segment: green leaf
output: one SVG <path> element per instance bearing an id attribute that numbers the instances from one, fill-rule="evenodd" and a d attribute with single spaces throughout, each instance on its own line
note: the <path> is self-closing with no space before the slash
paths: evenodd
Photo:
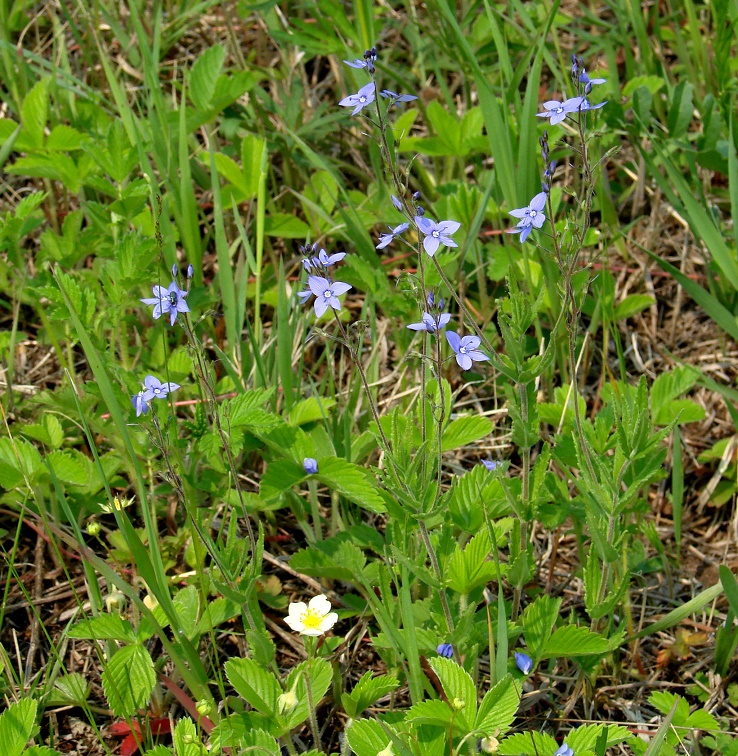
<path id="1" fill-rule="evenodd" d="M 68 632 L 68 636 L 72 638 L 104 640 L 117 640 L 127 642 L 134 642 L 136 637 L 134 629 L 129 621 L 114 614 L 102 614 L 96 617 L 84 620 L 74 625 Z"/>
<path id="2" fill-rule="evenodd" d="M 306 721 L 308 715 L 308 699 L 305 679 L 309 669 L 312 697 L 315 707 L 318 707 L 331 683 L 333 674 L 332 668 L 328 660 L 317 658 L 302 663 L 293 668 L 287 678 L 285 685 L 285 690 L 291 690 L 297 680 L 297 684 L 295 692 L 298 699 L 298 706 L 287 719 L 286 733 Z"/>
<path id="3" fill-rule="evenodd" d="M 549 596 L 541 595 L 534 602 L 528 605 L 521 616 L 520 624 L 523 628 L 527 645 L 533 657 L 539 659 L 544 647 L 550 636 L 559 614 L 561 599 L 555 599 Z"/>
<path id="4" fill-rule="evenodd" d="M 290 425 L 297 426 L 326 419 L 331 409 L 335 406 L 337 402 L 330 398 L 309 397 L 297 403 L 296 403 L 289 412 L 288 418 Z"/>
<path id="5" fill-rule="evenodd" d="M 84 135 L 72 127 L 62 124 L 53 127 L 46 141 L 45 149 L 57 151 L 68 151 L 81 149 L 83 144 Z"/>
<path id="6" fill-rule="evenodd" d="M 566 625 L 557 629 L 544 645 L 540 658 L 578 657 L 593 654 L 604 654 L 609 652 L 613 647 L 612 639 L 608 639 L 597 633 L 592 632 L 586 628 L 573 625 Z M 622 639 L 618 637 L 618 642 Z"/>
<path id="7" fill-rule="evenodd" d="M 447 726 L 451 724 L 453 717 L 453 711 L 449 705 L 444 701 L 437 699 L 423 701 L 413 705 L 407 712 L 405 716 L 405 721 L 418 725 Z"/>
<path id="8" fill-rule="evenodd" d="M 90 461 L 80 451 L 73 449 L 69 449 L 64 451 L 54 451 L 47 456 L 47 459 L 53 468 L 56 475 L 61 481 L 75 485 L 82 486 L 88 483 L 92 472 Z"/>
<path id="9" fill-rule="evenodd" d="M 382 726 L 378 721 L 371 719 L 362 719 L 353 722 L 346 730 L 346 736 L 349 744 L 353 752 L 358 756 L 378 756 L 378 754 L 387 748 L 391 741 L 390 735 L 386 734 Z"/>
<path id="10" fill-rule="evenodd" d="M 371 672 L 367 672 L 360 679 L 350 693 L 343 693 L 341 699 L 344 709 L 350 718 L 355 719 L 367 708 L 381 698 L 396 689 L 399 684 L 397 678 L 384 675 L 374 677 Z"/>
<path id="11" fill-rule="evenodd" d="M 216 85 L 221 73 L 226 53 L 225 48 L 217 44 L 206 49 L 194 64 L 190 72 L 189 81 L 190 96 L 194 104 L 199 110 L 207 111 L 215 94 Z"/>
<path id="12" fill-rule="evenodd" d="M 508 674 L 486 693 L 479 707 L 474 728 L 481 735 L 498 737 L 499 732 L 504 735 L 510 728 L 517 712 L 520 700 L 521 693 L 511 675 Z"/>
<path id="13" fill-rule="evenodd" d="M 430 659 L 430 664 L 441 682 L 444 691 L 448 699 L 452 704 L 457 699 L 463 703 L 463 708 L 458 711 L 456 719 L 463 717 L 464 721 L 469 724 L 475 721 L 477 709 L 477 696 L 476 687 L 469 673 L 452 660 L 439 656 Z"/>
<path id="14" fill-rule="evenodd" d="M 286 213 L 273 213 L 265 217 L 264 222 L 264 233 L 269 236 L 278 237 L 289 239 L 304 239 L 310 235 L 310 230 L 307 224 L 302 220 L 293 215 Z"/>
<path id="15" fill-rule="evenodd" d="M 21 109 L 21 122 L 23 127 L 21 136 L 16 143 L 16 147 L 23 150 L 32 149 L 41 149 L 44 145 L 44 132 L 48 116 L 48 79 L 44 79 L 37 82 L 25 97 Z"/>
<path id="16" fill-rule="evenodd" d="M 257 192 L 262 163 L 262 157 L 266 147 L 266 142 L 264 138 L 253 134 L 248 134 L 243 137 L 241 147 L 242 168 L 244 180 L 244 190 L 246 199 L 251 199 L 256 196 Z"/>
<path id="17" fill-rule="evenodd" d="M 383 500 L 373 483 L 377 479 L 367 469 L 339 458 L 328 457 L 320 460 L 318 473 L 316 477 L 331 488 L 360 506 L 374 513 L 380 514 L 386 511 Z"/>
<path id="18" fill-rule="evenodd" d="M 84 706 L 87 702 L 90 691 L 90 685 L 86 678 L 80 673 L 69 673 L 58 679 L 54 682 L 54 687 L 46 700 L 46 706 L 56 706 L 67 705 Z"/>
<path id="19" fill-rule="evenodd" d="M 146 707 L 156 682 L 156 675 L 152 659 L 147 649 L 141 643 L 134 643 L 118 650 L 108 662 L 102 674 L 102 684 L 109 705 L 115 715 L 128 717 L 136 714 L 138 710 Z"/>
<path id="20" fill-rule="evenodd" d="M 234 658 L 225 663 L 226 677 L 239 695 L 258 711 L 267 716 L 274 716 L 277 711 L 277 699 L 282 692 L 279 683 L 273 674 L 251 659 L 247 658 Z"/>
<path id="21" fill-rule="evenodd" d="M 0 715 L 0 740 L 3 756 L 20 756 L 32 734 L 35 722 L 38 704 L 36 700 L 27 698 L 13 704 Z"/>
<path id="22" fill-rule="evenodd" d="M 684 80 L 678 83 L 674 89 L 667 117 L 667 126 L 669 134 L 672 139 L 682 139 L 686 134 L 693 117 L 694 108 L 693 103 L 693 99 L 694 85 L 688 81 Z"/>
<path id="23" fill-rule="evenodd" d="M 453 420 L 447 425 L 442 434 L 442 450 L 445 452 L 457 449 L 480 440 L 491 433 L 492 429 L 492 423 L 488 418 L 476 416 L 471 416 L 467 417 L 463 417 Z"/>
<path id="24" fill-rule="evenodd" d="M 738 582 L 730 569 L 725 565 L 720 565 L 719 570 L 719 575 L 720 581 L 729 603 L 729 605 L 735 615 L 738 616 Z"/>
<path id="25" fill-rule="evenodd" d="M 629 318 L 651 306 L 655 301 L 653 297 L 646 295 L 636 294 L 625 297 L 617 306 L 614 311 L 614 316 L 615 320 L 621 320 Z"/>
<path id="26" fill-rule="evenodd" d="M 598 739 L 603 731 L 607 728 L 606 743 L 606 747 L 611 748 L 620 743 L 628 740 L 633 737 L 625 727 L 618 725 L 611 724 L 607 725 L 601 724 L 594 724 L 590 725 L 580 725 L 569 732 L 566 737 L 565 742 L 574 750 L 575 754 L 585 751 L 590 751 L 594 749 Z"/>
<path id="27" fill-rule="evenodd" d="M 503 756 L 549 756 L 555 753 L 559 745 L 553 737 L 545 733 L 537 732 L 526 732 L 513 735 L 501 741 L 497 753 Z"/>
<path id="28" fill-rule="evenodd" d="M 192 584 L 180 590 L 175 596 L 173 600 L 174 606 L 180 621 L 180 626 L 184 632 L 187 638 L 192 639 L 196 636 L 196 631 L 199 613 L 199 596 L 197 588 Z"/>
<path id="29" fill-rule="evenodd" d="M 483 529 L 469 541 L 464 549 L 457 545 L 449 561 L 446 572 L 447 578 L 447 585 L 455 591 L 463 595 L 469 594 L 473 590 L 499 577 L 497 566 L 494 561 L 488 560 L 491 549 L 490 539 L 487 530 Z"/>
<path id="30" fill-rule="evenodd" d="M 203 749 L 197 734 L 197 729 L 193 721 L 188 718 L 182 718 L 177 723 L 172 734 L 172 738 L 176 756 L 202 756 Z"/>
<path id="31" fill-rule="evenodd" d="M 653 75 L 633 76 L 623 88 L 623 97 L 629 97 L 638 87 L 645 87 L 652 94 L 656 94 L 665 84 L 664 80 L 660 77 Z"/>

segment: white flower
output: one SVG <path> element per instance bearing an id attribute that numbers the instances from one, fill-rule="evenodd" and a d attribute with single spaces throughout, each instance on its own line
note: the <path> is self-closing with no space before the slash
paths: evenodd
<path id="1" fill-rule="evenodd" d="M 338 615 L 331 611 L 332 607 L 326 596 L 321 594 L 312 598 L 308 604 L 301 602 L 291 603 L 285 621 L 292 630 L 308 636 L 319 636 L 331 629 L 338 619 Z"/>

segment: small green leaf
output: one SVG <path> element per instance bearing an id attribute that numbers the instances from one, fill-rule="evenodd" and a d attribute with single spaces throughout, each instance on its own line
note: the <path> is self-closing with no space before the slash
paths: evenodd
<path id="1" fill-rule="evenodd" d="M 597 633 L 592 632 L 586 628 L 573 625 L 566 625 L 557 629 L 544 645 L 540 658 L 578 657 L 594 654 L 604 654 L 613 649 L 613 639 L 608 639 Z M 618 643 L 621 639 L 617 637 Z"/>
<path id="2" fill-rule="evenodd" d="M 555 599 L 549 596 L 543 595 L 527 606 L 521 617 L 521 624 L 524 630 L 526 642 L 534 658 L 539 659 L 544 647 L 550 636 L 559 614 L 561 599 Z"/>
<path id="3" fill-rule="evenodd" d="M 141 643 L 134 643 L 118 650 L 108 662 L 102 674 L 102 682 L 104 691 L 110 707 L 115 715 L 128 717 L 136 714 L 138 710 L 146 707 L 156 682 L 156 674 L 151 656 L 146 648 Z"/>
<path id="4" fill-rule="evenodd" d="M 354 753 L 358 756 L 378 756 L 378 754 L 387 748 L 391 741 L 390 735 L 386 734 L 381 724 L 377 721 L 373 719 L 361 719 L 353 722 L 346 730 L 346 736 L 349 744 Z"/>
<path id="5" fill-rule="evenodd" d="M 360 679 L 350 693 L 343 693 L 341 699 L 344 709 L 349 716 L 354 719 L 376 701 L 396 689 L 400 682 L 394 677 L 383 675 L 374 677 L 371 672 L 367 672 Z"/>
<path id="6" fill-rule="evenodd" d="M 471 416 L 467 417 L 462 417 L 451 421 L 444 430 L 442 436 L 442 449 L 444 452 L 454 450 L 478 441 L 490 434 L 492 430 L 492 423 L 488 418 L 476 416 Z"/>
<path id="7" fill-rule="evenodd" d="M 20 756 L 32 734 L 35 722 L 38 704 L 36 700 L 27 698 L 14 703 L 0 715 L 0 740 L 3 756 Z"/>
<path id="8" fill-rule="evenodd" d="M 134 629 L 129 621 L 114 614 L 102 614 L 96 617 L 84 620 L 74 625 L 68 632 L 68 636 L 72 638 L 104 640 L 117 640 L 127 642 L 133 642 L 136 638 Z"/>
<path id="9" fill-rule="evenodd" d="M 277 700 L 282 691 L 278 682 L 272 673 L 266 670 L 250 658 L 234 658 L 225 663 L 226 676 L 239 695 L 258 711 L 267 716 L 274 716 L 277 711 Z"/>
<path id="10" fill-rule="evenodd" d="M 264 226 L 264 233 L 269 236 L 290 239 L 304 239 L 310 235 L 310 230 L 307 224 L 302 220 L 293 215 L 286 213 L 273 213 L 265 217 Z"/>
<path id="11" fill-rule="evenodd" d="M 206 49 L 194 64 L 190 72 L 189 81 L 190 96 L 195 106 L 202 111 L 207 111 L 214 96 L 217 82 L 222 70 L 226 52 L 222 45 L 216 44 Z"/>
<path id="12" fill-rule="evenodd" d="M 655 301 L 653 297 L 646 295 L 636 294 L 625 297 L 617 306 L 614 311 L 614 316 L 615 320 L 622 320 L 627 319 L 651 306 Z"/>
<path id="13" fill-rule="evenodd" d="M 521 693 L 511 675 L 507 675 L 486 693 L 479 707 L 474 727 L 481 735 L 498 737 L 500 733 L 504 735 L 510 728 L 514 720 L 520 701 Z"/>
<path id="14" fill-rule="evenodd" d="M 453 716 L 453 711 L 447 702 L 438 699 L 433 700 L 427 700 L 413 705 L 407 712 L 405 716 L 405 721 L 410 722 L 416 725 L 448 726 L 452 722 Z"/>
<path id="15" fill-rule="evenodd" d="M 477 709 L 477 696 L 476 687 L 469 673 L 452 660 L 439 656 L 431 659 L 429 663 L 439 678 L 449 702 L 459 701 L 463 706 L 457 713 L 456 722 L 461 718 L 468 726 L 475 721 Z"/>

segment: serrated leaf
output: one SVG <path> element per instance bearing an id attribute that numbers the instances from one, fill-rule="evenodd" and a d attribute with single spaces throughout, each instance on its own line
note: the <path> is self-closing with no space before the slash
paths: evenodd
<path id="1" fill-rule="evenodd" d="M 176 756 L 202 756 L 203 751 L 202 746 L 197 737 L 197 729 L 193 721 L 188 718 L 182 718 L 177 723 L 172 734 L 172 738 Z"/>
<path id="2" fill-rule="evenodd" d="M 192 66 L 189 77 L 189 86 L 190 96 L 195 106 L 202 111 L 207 111 L 214 97 L 217 83 L 221 73 L 226 53 L 225 49 L 221 45 L 217 44 L 206 49 Z"/>
<path id="3" fill-rule="evenodd" d="M 68 636 L 72 638 L 103 640 L 117 640 L 127 642 L 133 642 L 136 637 L 134 629 L 129 621 L 114 614 L 102 614 L 96 617 L 80 621 L 68 630 Z"/>
<path id="4" fill-rule="evenodd" d="M 327 457 L 321 460 L 317 478 L 334 490 L 360 506 L 372 512 L 379 514 L 387 512 L 382 498 L 372 483 L 376 478 L 366 469 L 362 467 L 338 458 Z"/>
<path id="5" fill-rule="evenodd" d="M 497 753 L 504 756 L 549 756 L 558 750 L 559 745 L 553 737 L 545 733 L 530 731 L 532 732 L 519 733 L 506 738 L 500 742 Z"/>
<path id="6" fill-rule="evenodd" d="M 494 562 L 487 559 L 490 554 L 491 546 L 487 530 L 483 529 L 469 541 L 464 549 L 457 545 L 456 549 L 449 560 L 446 572 L 448 586 L 458 593 L 466 595 L 476 588 L 483 586 L 490 581 L 499 577 L 497 567 Z"/>
<path id="7" fill-rule="evenodd" d="M 492 736 L 499 737 L 500 732 L 503 736 L 510 728 L 517 712 L 520 700 L 521 693 L 512 677 L 508 674 L 486 693 L 479 707 L 474 727 L 475 731 L 486 736 Z"/>
<path id="8" fill-rule="evenodd" d="M 80 673 L 69 673 L 60 678 L 55 681 L 54 686 L 46 702 L 46 706 L 72 705 L 83 706 L 87 701 L 90 690 L 90 685 L 86 678 Z"/>
<path id="9" fill-rule="evenodd" d="M 22 483 L 27 478 L 32 485 L 43 465 L 40 454 L 30 443 L 21 439 L 0 438 L 0 485 L 7 490 L 11 490 Z"/>
<path id="10" fill-rule="evenodd" d="M 561 599 L 556 599 L 544 595 L 539 597 L 523 611 L 520 623 L 524 630 L 525 639 L 532 656 L 536 659 L 540 658 L 543 648 L 550 636 L 559 614 Z"/>
<path id="11" fill-rule="evenodd" d="M 44 79 L 37 82 L 24 98 L 21 108 L 21 114 L 22 132 L 21 137 L 16 144 L 17 149 L 42 149 L 44 145 L 44 132 L 48 115 L 48 79 Z"/>
<path id="12" fill-rule="evenodd" d="M 20 756 L 32 734 L 35 722 L 38 704 L 36 700 L 27 698 L 13 704 L 0 715 L 0 742 L 2 746 L 3 756 Z"/>
<path id="13" fill-rule="evenodd" d="M 175 609 L 179 618 L 181 628 L 184 632 L 187 638 L 191 639 L 195 637 L 199 613 L 199 595 L 197 589 L 193 584 L 180 590 L 174 597 L 173 601 Z"/>
<path id="14" fill-rule="evenodd" d="M 377 700 L 396 689 L 400 682 L 394 677 L 384 675 L 373 677 L 372 672 L 367 672 L 359 680 L 351 692 L 342 694 L 341 699 L 344 709 L 349 716 L 354 719 Z"/>
<path id="15" fill-rule="evenodd" d="M 574 625 L 567 625 L 557 629 L 545 644 L 544 648 L 539 658 L 579 657 L 594 654 L 604 654 L 612 650 L 612 641 L 583 627 L 578 627 Z"/>
<path id="16" fill-rule="evenodd" d="M 147 706 L 156 681 L 156 675 L 152 659 L 147 649 L 139 643 L 134 643 L 118 650 L 108 662 L 102 674 L 102 684 L 109 706 L 116 716 L 133 716 L 139 710 Z"/>
<path id="17" fill-rule="evenodd" d="M 89 480 L 91 471 L 91 464 L 89 460 L 77 450 L 68 450 L 64 451 L 55 451 L 46 456 L 56 475 L 61 481 L 75 485 L 81 486 L 87 484 Z"/>
<path id="18" fill-rule="evenodd" d="M 442 450 L 445 452 L 457 449 L 480 440 L 491 433 L 492 429 L 492 423 L 488 418 L 476 416 L 463 417 L 452 420 L 444 430 L 442 436 Z"/>
<path id="19" fill-rule="evenodd" d="M 84 135 L 72 127 L 64 124 L 61 124 L 54 127 L 51 131 L 44 145 L 45 149 L 56 151 L 67 151 L 78 150 L 82 148 Z"/>
<path id="20" fill-rule="evenodd" d="M 438 699 L 433 700 L 427 700 L 413 705 L 407 712 L 405 716 L 405 721 L 418 725 L 448 726 L 451 722 L 453 718 L 453 711 L 447 702 Z"/>
<path id="21" fill-rule="evenodd" d="M 258 711 L 267 716 L 273 716 L 277 710 L 277 700 L 282 691 L 278 682 L 274 675 L 249 658 L 236 658 L 228 661 L 225 665 L 226 677 L 239 695 Z"/>
<path id="22" fill-rule="evenodd" d="M 623 726 L 611 724 L 607 725 L 601 724 L 595 724 L 591 725 L 580 725 L 569 732 L 566 737 L 566 743 L 573 749 L 575 754 L 580 752 L 594 749 L 598 739 L 607 726 L 607 740 L 606 747 L 611 748 L 620 743 L 633 737 L 629 731 Z"/>
<path id="23" fill-rule="evenodd" d="M 391 741 L 390 736 L 385 732 L 380 723 L 372 719 L 361 719 L 353 722 L 346 730 L 346 736 L 349 744 L 353 752 L 358 756 L 376 756 L 387 748 Z"/>
<path id="24" fill-rule="evenodd" d="M 298 704 L 294 711 L 286 718 L 286 728 L 284 735 L 308 719 L 308 699 L 305 678 L 309 671 L 310 677 L 312 698 L 316 709 L 325 695 L 331 683 L 333 674 L 331 665 L 324 659 L 318 658 L 301 663 L 292 669 L 285 683 L 285 690 L 291 690 L 296 680 L 297 684 L 295 691 L 298 700 Z"/>
<path id="25" fill-rule="evenodd" d="M 453 703 L 456 698 L 463 703 L 463 707 L 457 713 L 455 722 L 459 724 L 461 718 L 469 730 L 471 724 L 475 721 L 477 709 L 477 694 L 475 685 L 469 673 L 454 661 L 440 656 L 430 659 L 429 663 L 441 682 L 444 691 L 449 701 Z"/>

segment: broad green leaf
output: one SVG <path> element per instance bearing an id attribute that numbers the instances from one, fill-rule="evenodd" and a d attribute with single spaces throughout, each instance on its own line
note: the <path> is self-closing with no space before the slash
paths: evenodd
<path id="1" fill-rule="evenodd" d="M 608 725 L 600 724 L 595 724 L 591 725 L 580 725 L 569 732 L 566 737 L 565 742 L 574 750 L 575 754 L 587 750 L 594 750 L 597 741 L 607 726 L 607 748 L 611 748 L 620 743 L 628 740 L 633 737 L 629 731 L 624 726 L 612 724 Z"/>
<path id="2" fill-rule="evenodd" d="M 373 719 L 361 719 L 353 722 L 346 730 L 346 736 L 349 744 L 353 752 L 358 756 L 377 756 L 380 752 L 384 751 L 391 742 L 390 736 L 386 734 L 380 723 Z"/>
<path id="3" fill-rule="evenodd" d="M 51 131 L 46 141 L 45 149 L 57 151 L 68 151 L 81 149 L 83 144 L 84 135 L 75 129 L 67 125 L 61 124 L 54 127 Z"/>
<path id="4" fill-rule="evenodd" d="M 307 224 L 302 220 L 293 215 L 285 213 L 273 213 L 265 217 L 264 224 L 264 233 L 269 236 L 290 239 L 304 239 L 310 235 L 310 230 Z"/>
<path id="5" fill-rule="evenodd" d="M 438 699 L 419 702 L 412 706 L 407 712 L 405 716 L 405 721 L 418 725 L 424 724 L 435 726 L 448 726 L 452 721 L 454 712 L 447 702 Z"/>
<path id="6" fill-rule="evenodd" d="M 439 656 L 430 659 L 430 665 L 440 680 L 447 698 L 453 704 L 457 700 L 463 707 L 457 713 L 457 720 L 462 717 L 468 727 L 475 721 L 477 709 L 477 694 L 476 687 L 469 673 L 452 660 Z"/>
<path id="7" fill-rule="evenodd" d="M 266 145 L 264 138 L 253 134 L 247 134 L 242 138 L 241 152 L 244 187 L 246 199 L 252 199 L 257 193 L 262 163 L 262 158 Z"/>
<path id="8" fill-rule="evenodd" d="M 35 84 L 25 97 L 21 109 L 21 122 L 23 127 L 21 135 L 16 144 L 17 148 L 23 150 L 44 148 L 44 132 L 48 116 L 48 79 L 42 79 Z"/>
<path id="9" fill-rule="evenodd" d="M 74 625 L 68 632 L 68 636 L 72 638 L 104 640 L 118 640 L 132 643 L 135 639 L 135 632 L 130 622 L 115 614 L 101 614 L 96 617 L 84 620 Z"/>
<path id="10" fill-rule="evenodd" d="M 612 650 L 612 642 L 600 634 L 592 632 L 586 628 L 573 625 L 566 625 L 557 629 L 544 645 L 540 658 L 576 657 L 594 654 L 604 654 Z"/>
<path id="11" fill-rule="evenodd" d="M 89 460 L 76 449 L 68 449 L 64 451 L 55 451 L 47 455 L 47 459 L 53 468 L 56 475 L 63 482 L 81 486 L 87 484 L 90 478 L 91 470 L 91 466 Z"/>
<path id="12" fill-rule="evenodd" d="M 520 623 L 523 628 L 527 645 L 533 657 L 539 659 L 545 645 L 550 636 L 559 614 L 561 599 L 555 599 L 549 596 L 543 595 L 538 597 L 535 601 L 527 606 L 522 615 Z"/>
<path id="13" fill-rule="evenodd" d="M 738 616 L 738 582 L 730 569 L 725 565 L 720 565 L 719 572 L 720 581 L 729 603 L 730 607 L 735 615 Z"/>
<path id="14" fill-rule="evenodd" d="M 226 677 L 239 695 L 258 711 L 267 716 L 273 716 L 277 710 L 277 700 L 282 691 L 278 682 L 274 675 L 249 658 L 234 658 L 225 663 Z"/>
<path id="15" fill-rule="evenodd" d="M 617 306 L 614 311 L 614 316 L 615 320 L 620 320 L 627 319 L 651 306 L 655 301 L 653 297 L 646 295 L 636 294 L 625 297 Z"/>
<path id="16" fill-rule="evenodd" d="M 87 679 L 81 673 L 70 673 L 60 677 L 55 681 L 54 687 L 46 700 L 46 706 L 70 705 L 84 706 L 87 702 L 90 691 L 90 685 Z"/>
<path id="17" fill-rule="evenodd" d="M 185 717 L 179 720 L 175 726 L 172 736 L 173 743 L 176 756 L 202 756 L 203 749 L 200 740 L 197 736 L 197 729 L 194 722 L 190 719 Z"/>
<path id="18" fill-rule="evenodd" d="M 312 697 L 315 706 L 318 707 L 331 683 L 333 673 L 331 665 L 324 659 L 318 658 L 301 663 L 292 669 L 285 683 L 285 690 L 291 690 L 297 680 L 296 693 L 298 704 L 294 711 L 287 718 L 286 733 L 308 719 L 308 699 L 305 678 L 309 671 Z"/>
<path id="19" fill-rule="evenodd" d="M 504 735 L 510 728 L 517 712 L 520 700 L 521 693 L 511 675 L 507 675 L 487 692 L 481 702 L 476 718 L 474 729 L 482 735 L 499 737 L 499 733 Z"/>
<path id="20" fill-rule="evenodd" d="M 216 86 L 222 70 L 226 52 L 222 45 L 216 44 L 206 49 L 191 68 L 189 79 L 189 89 L 191 98 L 195 106 L 202 111 L 207 111 L 215 94 Z"/>
<path id="21" fill-rule="evenodd" d="M 173 602 L 178 616 L 180 620 L 180 625 L 187 637 L 191 639 L 195 637 L 199 613 L 199 596 L 197 588 L 192 584 L 178 591 L 174 597 Z"/>
<path id="22" fill-rule="evenodd" d="M 443 431 L 442 440 L 442 450 L 445 452 L 457 449 L 480 440 L 491 433 L 492 429 L 492 422 L 487 418 L 476 416 L 470 416 L 468 417 L 462 417 L 451 421 Z"/>
<path id="23" fill-rule="evenodd" d="M 27 698 L 10 705 L 0 716 L 0 740 L 3 756 L 20 756 L 32 734 L 35 722 L 38 704 L 36 700 Z"/>
<path id="24" fill-rule="evenodd" d="M 623 97 L 629 97 L 634 91 L 640 87 L 646 87 L 651 94 L 656 94 L 659 90 L 665 86 L 665 81 L 660 77 L 652 75 L 635 76 L 630 79 L 623 89 Z"/>
<path id="25" fill-rule="evenodd" d="M 330 410 L 336 405 L 336 401 L 330 398 L 309 397 L 297 403 L 296 403 L 289 412 L 288 418 L 291 425 L 298 426 L 322 420 L 328 417 Z"/>
<path id="26" fill-rule="evenodd" d="M 503 756 L 550 756 L 556 752 L 559 747 L 559 743 L 551 736 L 545 733 L 539 732 L 526 732 L 513 735 L 501 741 L 497 753 Z"/>
<path id="27" fill-rule="evenodd" d="M 316 477 L 332 489 L 369 511 L 380 514 L 386 511 L 383 500 L 372 481 L 377 479 L 367 469 L 339 458 L 321 458 L 319 470 Z"/>
<path id="28" fill-rule="evenodd" d="M 463 550 L 458 544 L 448 563 L 446 573 L 448 586 L 458 593 L 466 595 L 476 588 L 483 586 L 490 581 L 499 577 L 497 567 L 494 561 L 488 560 L 491 549 L 490 538 L 486 529 L 482 529 L 479 533 L 470 540 Z"/>
<path id="29" fill-rule="evenodd" d="M 141 643 L 134 643 L 118 650 L 108 662 L 102 674 L 102 682 L 104 691 L 110 707 L 115 715 L 128 717 L 136 714 L 138 710 L 146 707 L 156 682 L 156 674 L 151 656 L 146 648 Z"/>

